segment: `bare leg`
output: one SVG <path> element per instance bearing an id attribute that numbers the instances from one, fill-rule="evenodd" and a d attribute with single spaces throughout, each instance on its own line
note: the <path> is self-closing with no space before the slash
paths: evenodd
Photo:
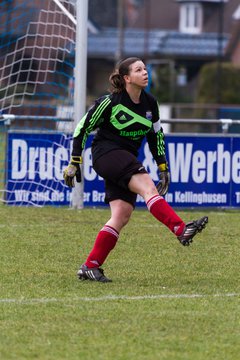
<path id="1" fill-rule="evenodd" d="M 185 227 L 185 223 L 183 221 L 175 212 L 169 204 L 165 201 L 163 197 L 159 195 L 156 188 L 154 183 L 149 175 L 150 174 L 136 174 L 132 176 L 132 177 L 129 183 L 129 189 L 134 192 L 141 195 L 144 199 L 146 203 L 149 210 L 154 217 L 165 225 L 177 236 L 181 235 Z"/>
<path id="2" fill-rule="evenodd" d="M 131 216 L 133 209 L 132 205 L 122 200 L 115 200 L 110 202 L 111 216 L 111 217 L 106 224 L 107 225 L 113 227 L 119 234 L 121 230 L 126 224 L 127 224 Z"/>

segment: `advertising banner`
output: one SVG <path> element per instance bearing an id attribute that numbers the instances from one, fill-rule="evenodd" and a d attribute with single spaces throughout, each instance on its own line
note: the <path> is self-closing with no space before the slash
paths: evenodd
<path id="1" fill-rule="evenodd" d="M 67 165 L 69 160 L 71 143 L 70 138 L 63 134 L 51 133 L 24 133 L 20 132 L 12 133 L 8 133 L 8 157 L 6 173 L 6 202 L 10 205 L 35 205 L 39 206 L 46 205 L 52 205 L 56 206 L 69 204 L 71 196 L 71 191 L 63 183 L 63 170 Z"/>
<path id="2" fill-rule="evenodd" d="M 165 198 L 174 207 L 189 208 L 214 207 L 240 207 L 240 137 L 193 135 L 189 136 L 169 135 L 166 138 L 166 153 L 169 164 L 171 176 L 171 182 L 168 193 Z M 26 205 L 32 204 L 37 205 L 69 205 L 71 198 L 71 190 L 64 185 L 62 176 L 63 170 L 67 165 L 70 158 L 71 138 L 65 135 L 51 133 L 45 134 L 9 133 L 8 140 L 8 168 L 6 181 L 7 185 L 7 203 Z M 104 199 L 104 180 L 96 174 L 92 167 L 91 146 L 93 135 L 89 135 L 84 152 L 84 206 L 105 206 Z M 144 141 L 139 154 L 140 159 L 154 181 L 158 182 L 158 171 L 149 149 L 148 144 Z M 143 199 L 138 195 L 136 207 L 146 206 Z"/>
<path id="3" fill-rule="evenodd" d="M 166 136 L 166 153 L 169 163 L 171 178 L 171 183 L 167 194 L 164 198 L 174 207 L 240 207 L 240 138 L 235 137 L 205 136 Z M 104 185 L 102 180 L 96 174 L 91 166 L 91 153 L 90 146 L 91 138 L 86 147 L 84 163 L 86 203 L 91 206 L 104 205 Z M 149 173 L 154 182 L 158 182 L 158 172 L 156 164 L 152 157 L 147 143 L 144 142 L 139 154 L 139 158 Z M 138 195 L 137 202 L 137 206 L 145 206 L 143 199 Z"/>

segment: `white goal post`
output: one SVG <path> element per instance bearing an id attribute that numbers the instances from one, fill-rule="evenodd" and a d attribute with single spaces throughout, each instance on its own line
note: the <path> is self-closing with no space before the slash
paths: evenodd
<path id="1" fill-rule="evenodd" d="M 87 65 L 87 32 L 88 10 L 88 0 L 77 0 L 76 5 L 77 22 L 76 27 L 76 44 L 75 67 L 75 81 L 74 104 L 74 120 L 75 126 L 84 114 L 86 109 L 86 87 Z M 83 207 L 83 199 L 84 187 L 83 181 L 80 183 L 76 183 L 75 187 L 72 192 L 72 208 L 79 209 Z M 82 174 L 83 172 L 83 166 L 82 168 Z"/>

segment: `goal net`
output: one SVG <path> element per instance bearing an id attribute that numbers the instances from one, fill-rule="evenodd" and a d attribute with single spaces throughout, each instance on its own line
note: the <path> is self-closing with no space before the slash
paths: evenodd
<path id="1" fill-rule="evenodd" d="M 10 205 L 37 205 L 35 206 L 69 204 L 72 195 L 63 183 L 62 172 L 69 159 L 69 152 L 73 127 L 73 105 L 76 25 L 75 0 L 43 0 L 39 1 L 25 0 L 7 0 L 0 3 L 0 135 L 0 200 Z"/>

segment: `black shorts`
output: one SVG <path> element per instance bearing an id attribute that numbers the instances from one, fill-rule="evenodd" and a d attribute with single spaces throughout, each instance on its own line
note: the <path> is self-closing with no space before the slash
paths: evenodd
<path id="1" fill-rule="evenodd" d="M 108 203 L 111 201 L 119 199 L 123 200 L 131 204 L 135 207 L 135 205 L 137 194 L 131 192 L 128 188 L 128 184 L 131 178 L 134 174 L 141 173 L 148 173 L 142 164 L 134 155 L 129 152 L 125 150 L 118 150 L 113 150 L 103 155 L 94 162 L 93 167 L 97 174 L 104 178 L 105 182 L 105 202 Z"/>

